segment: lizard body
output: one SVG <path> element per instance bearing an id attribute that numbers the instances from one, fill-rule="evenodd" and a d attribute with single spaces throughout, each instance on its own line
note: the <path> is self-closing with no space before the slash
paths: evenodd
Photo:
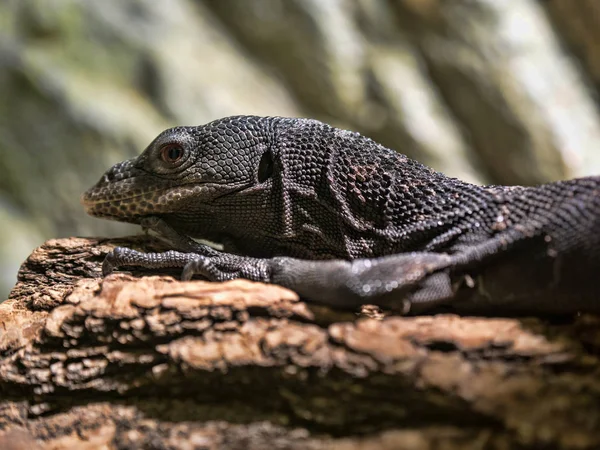
<path id="1" fill-rule="evenodd" d="M 557 313 L 583 310 L 600 311 L 600 285 L 595 278 L 600 274 L 600 177 L 589 177 L 532 187 L 478 186 L 450 178 L 354 132 L 338 129 L 315 120 L 274 117 L 238 116 L 218 120 L 199 127 L 177 127 L 162 132 L 139 157 L 115 165 L 81 199 L 89 215 L 140 224 L 156 231 L 171 242 L 174 250 L 163 254 L 146 254 L 120 248 L 109 254 L 103 268 L 106 274 L 117 266 L 138 265 L 154 268 L 169 266 L 184 267 L 183 278 L 199 274 L 216 281 L 241 277 L 284 285 L 311 300 L 350 308 L 368 302 L 416 313 L 444 303 L 466 312 L 492 311 Z M 223 253 L 197 243 L 191 238 L 200 238 L 223 244 Z"/>

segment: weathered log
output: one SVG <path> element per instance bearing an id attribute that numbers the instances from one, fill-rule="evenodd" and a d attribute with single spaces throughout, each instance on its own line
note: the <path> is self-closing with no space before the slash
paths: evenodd
<path id="1" fill-rule="evenodd" d="M 161 251 L 161 243 L 145 236 L 116 240 L 75 238 L 49 241 L 33 253 L 21 268 L 18 282 L 7 301 L 0 305 L 0 448 L 99 448 L 348 448 L 417 448 L 600 448 L 600 317 L 586 315 L 557 319 L 460 317 L 447 314 L 419 317 L 395 317 L 368 307 L 359 314 L 306 304 L 284 288 L 241 280 L 224 283 L 179 282 L 177 270 L 161 276 L 142 270 L 99 277 L 102 257 L 117 244 L 145 250 Z"/>

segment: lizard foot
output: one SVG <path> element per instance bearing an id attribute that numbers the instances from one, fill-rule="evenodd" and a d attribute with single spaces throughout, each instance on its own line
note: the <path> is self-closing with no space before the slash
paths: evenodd
<path id="1" fill-rule="evenodd" d="M 225 281 L 240 278 L 244 278 L 254 281 L 270 282 L 269 260 L 246 257 L 219 252 L 209 247 L 210 251 L 209 255 L 190 252 L 169 251 L 158 253 L 145 253 L 122 247 L 117 247 L 107 254 L 102 266 L 102 276 L 107 276 L 119 267 L 130 267 L 134 266 L 155 269 L 171 267 L 175 268 L 179 267 L 183 268 L 181 279 L 185 281 L 189 280 L 195 275 L 200 275 L 210 281 Z"/>
<path id="2" fill-rule="evenodd" d="M 153 269 L 172 267 L 184 267 L 189 262 L 200 255 L 175 251 L 170 251 L 159 253 L 145 253 L 123 247 L 117 247 L 110 251 L 106 256 L 102 266 L 102 272 L 103 276 L 107 276 L 119 267 L 125 267 L 136 266 Z"/>

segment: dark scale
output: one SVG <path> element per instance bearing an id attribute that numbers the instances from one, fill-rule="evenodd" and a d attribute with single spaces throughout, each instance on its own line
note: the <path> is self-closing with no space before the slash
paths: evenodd
<path id="1" fill-rule="evenodd" d="M 600 177 L 591 177 L 532 187 L 476 186 L 446 176 L 354 132 L 338 129 L 314 120 L 239 116 L 218 120 L 199 127 L 177 127 L 161 133 L 139 157 L 113 166 L 82 199 L 90 215 L 141 224 L 160 233 L 172 243 L 174 251 L 163 255 L 146 255 L 121 248 L 107 258 L 105 273 L 120 265 L 183 266 L 185 278 L 198 274 L 214 281 L 242 277 L 289 286 L 308 299 L 348 307 L 369 302 L 416 312 L 447 303 L 460 311 L 495 310 L 549 312 L 600 310 L 600 284 L 595 281 L 600 271 Z M 208 239 L 225 246 L 222 253 L 196 243 L 189 238 Z"/>

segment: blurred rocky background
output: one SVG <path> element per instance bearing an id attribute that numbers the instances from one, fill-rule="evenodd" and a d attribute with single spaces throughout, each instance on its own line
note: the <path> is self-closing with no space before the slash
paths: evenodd
<path id="1" fill-rule="evenodd" d="M 0 300 L 6 297 L 22 260 L 39 244 L 52 237 L 128 234 L 135 228 L 86 217 L 78 198 L 110 165 L 139 153 L 162 129 L 177 124 L 199 124 L 232 114 L 309 116 L 362 133 L 450 175 L 480 183 L 527 184 L 600 173 L 600 118 L 596 96 L 600 78 L 600 2 L 595 0 L 229 0 L 0 0 Z"/>

